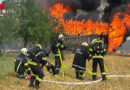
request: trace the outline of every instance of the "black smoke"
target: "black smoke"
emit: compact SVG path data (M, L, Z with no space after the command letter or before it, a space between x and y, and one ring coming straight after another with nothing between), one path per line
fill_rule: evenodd
M86 20L90 18L93 20L97 20L98 18L97 19L99 12L95 10L100 6L101 2L101 0L37 0L41 2L39 3L42 3L42 6L45 7L49 7L57 3L61 3L65 5L70 5L71 7L71 11L67 13L65 13L64 18L68 20L69 19L77 20L81 20L85 19ZM80 12L77 11L80 10L87 13L86 15L85 13L85 15L81 13L81 14L79 14ZM94 11L96 12L93 12Z
M72 8L85 10L86 11L92 11L96 9L97 9L100 4L101 0L37 0L43 3L41 4L43 4L46 6L51 6L57 3L63 3L65 6L65 4L69 4ZM45 4L46 4L47 5L45 5Z
M117 11L122 10L123 12L123 8L119 8L123 6L122 5L126 6L129 2L130 4L130 0L39 0L43 7L49 7L57 3L63 3L65 6L66 4L71 6L71 10L73 10L69 12L64 15L64 18L67 19L71 19L76 20L74 19L80 20L85 19L86 21L89 17L90 18L95 21L100 19L99 18L99 17L101 13L104 13L104 16L101 17L103 18L99 20L101 20L105 22L109 22L110 24L111 18L114 12L117 12L116 8L117 9L119 10ZM108 6L104 8L106 9L101 12L100 10L98 11L97 9L104 3L100 3L103 1L108 3ZM77 10L81 10L85 12L87 13L85 14L81 14L83 13L79 14L77 11ZM78 17L76 16L79 15Z
M107 1L109 5L109 6L105 8L104 12L103 21L107 22L111 22L111 18L113 14L119 11L123 12L126 11L127 7L127 6L130 2L130 0L107 0Z

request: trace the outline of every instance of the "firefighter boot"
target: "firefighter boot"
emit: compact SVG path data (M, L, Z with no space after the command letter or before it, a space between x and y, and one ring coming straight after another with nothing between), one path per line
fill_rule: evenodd
M21 75L19 74L15 76L18 76L16 77L21 79L24 78L24 75Z
M96 80L96 75L92 75L93 80Z
M52 65L51 67L53 75L53 76L56 75L56 71L54 66Z
M28 86L29 87L34 87L34 83L33 85L35 78L34 76L31 76L30 82Z
M76 75L76 79L79 79L79 70L75 70Z
M106 75L102 75L102 80L106 80Z
M79 79L82 80L83 80L83 71L80 71L79 74Z
M40 88L39 84L41 83L37 80L36 80L35 84L35 88L38 89Z
M80 74L78 79L80 80L83 80L83 76L81 75Z
M59 74L59 68L56 68L55 70L55 74Z

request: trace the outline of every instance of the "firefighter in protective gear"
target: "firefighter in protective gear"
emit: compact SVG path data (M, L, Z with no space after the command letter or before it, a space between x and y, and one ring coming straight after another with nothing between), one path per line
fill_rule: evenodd
M61 34L59 35L58 40L56 40L53 42L52 51L54 53L55 56L55 74L58 74L59 73L59 70L61 68L60 54L59 54L58 50L61 52L66 48L65 45L63 44L64 38L63 34ZM64 55L61 55L62 59L64 58L62 56ZM62 53L61 54L62 54Z
M28 62L26 58L27 53L27 49L26 48L22 48L21 50L21 54L17 56L15 63L15 68L14 69L17 74L16 76L19 78L22 78L27 77L31 74L31 70L28 64Z
M53 65L48 61L47 60L47 56L48 58L51 51L51 49L49 48L47 48L43 50L36 55L37 59L41 61L41 69L43 66L47 66L46 67L48 71L49 72L53 74L54 76L55 74L55 69Z
M95 39L94 43L93 41L90 49L90 53L92 54L93 63L92 68L93 68L92 73L93 71L92 76L93 80L96 80L97 70L97 66L99 62L99 64L100 68L103 80L106 80L106 73L104 69L104 58L103 60L105 53L106 55L106 50L103 46L103 44L102 40L100 40L99 36L96 41Z
M28 55L29 53L28 57L30 58L29 65L32 71L31 79L30 80L29 87L34 87L38 89L39 88L41 87L39 85L42 80L44 76L44 74L40 65L41 63L43 67L45 65L49 67L50 64L47 62L47 56L49 55L50 51L46 50L42 50L42 46L38 44L39 45L37 45L33 48L29 50ZM35 86L34 84L35 81Z
M76 78L77 79L83 80L83 74L86 69L86 59L90 58L89 57L89 53L88 44L85 42L83 42L80 48L77 49L75 54L73 62L72 67L75 68Z
M38 61L35 55L42 50L42 46L39 44L36 45L36 46L30 49L27 53L28 53L28 57L30 60L29 61L29 65L32 71L31 77L29 85L29 87L34 87L39 88L39 85L42 80L44 75L42 69L41 70L40 66L39 62L40 64L39 59ZM34 86L33 82L34 83L35 80L35 86Z

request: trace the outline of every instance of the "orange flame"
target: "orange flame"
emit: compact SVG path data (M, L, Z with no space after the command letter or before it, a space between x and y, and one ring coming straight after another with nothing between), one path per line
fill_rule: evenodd
M63 5L62 3L58 3L49 8L50 12L53 17L59 18L59 23L63 25L65 34L70 35L74 35L83 34L81 35L95 34L93 33L100 35L100 34L109 35L109 43L108 50L111 51L120 45L121 45L124 36L127 32L126 26L130 26L130 15L128 14L124 14L124 18L123 19L119 18L120 12L115 14L113 19L109 27L108 23L103 23L102 21L98 22L99 21L95 22L94 22L90 19L86 21L85 20L79 21L75 20L74 22L71 18L71 20L64 20L63 16L64 14L65 13L71 10L71 7L68 5ZM56 27L56 28L57 29L59 26Z
M113 19L111 23L111 25L113 28L113 32L110 32L109 35L109 48L108 46L109 51L113 51L113 49L114 49L122 44L123 40L125 34L127 34L127 31L126 26L130 26L130 15L126 14L124 14L124 18L119 18L119 15L121 15L121 12L119 12L115 14Z

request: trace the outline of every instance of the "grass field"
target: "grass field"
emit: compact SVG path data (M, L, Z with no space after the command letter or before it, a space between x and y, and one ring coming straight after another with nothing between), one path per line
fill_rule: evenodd
M0 83L1 81L1 80L5 78L5 77L10 75L14 75L13 68L14 70L13 66L14 68L14 62L17 54L13 54L15 53L11 54L7 53L6 55L5 53L5 57L3 56L0 57Z
M109 80L105 81L103 81L89 85L67 85L57 84L53 83L41 82L41 88L38 90L130 90L130 79L129 77L117 78L119 77L114 77ZM15 75L14 70L13 72L14 66L14 60L16 56L16 54L6 54L6 59L0 58L0 90L36 90L33 88L28 88L29 80L21 79L16 78ZM130 75L130 57L119 56L113 55L106 55L105 57L105 61L104 61L109 71L109 74L112 75ZM45 80L59 81L70 82L77 82L76 78L75 80L75 75L74 71L71 67L72 62L74 54L66 53L65 56L65 61L63 61L65 68L65 71L66 75L70 76L73 79L64 79L60 80L53 76L49 74L48 75L45 67L43 70L45 73L44 81ZM83 80L83 82L92 81L91 76L91 75L86 72L85 73L85 80ZM92 60L88 62L87 63L87 69L88 67L91 71L92 64ZM52 55L51 58L48 59L54 64L54 58L52 61ZM68 67L65 66L66 64L70 64L70 66ZM98 69L98 73L100 74L99 67ZM62 77L61 73L60 72L59 76Z

